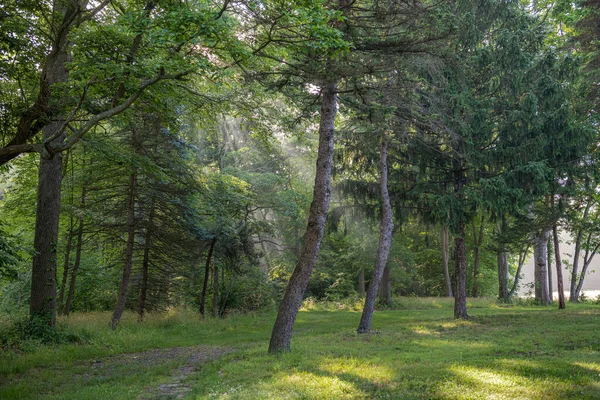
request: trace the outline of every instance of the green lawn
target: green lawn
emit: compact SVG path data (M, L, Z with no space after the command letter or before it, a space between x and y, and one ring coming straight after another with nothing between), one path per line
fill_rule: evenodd
M133 315L126 315L121 327L115 332L108 329L109 313L76 314L63 321L71 330L87 338L86 344L47 346L32 343L24 345L25 351L0 353L0 399L163 399L179 397L193 399L328 399L332 398L449 399L600 399L600 305L569 305L567 310L529 306L499 306L487 300L470 301L471 321L452 320L452 303L446 299L400 299L401 309L375 312L372 334L359 336L354 333L360 317L358 311L319 307L299 312L291 353L270 357L266 352L274 315L234 316L224 320L199 321L194 314L178 313L151 316L145 324L138 324Z

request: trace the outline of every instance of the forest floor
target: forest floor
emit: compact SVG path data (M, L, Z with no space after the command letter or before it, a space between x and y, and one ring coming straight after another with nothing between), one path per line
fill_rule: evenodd
M62 326L84 340L78 344L44 345L33 341L21 344L18 350L0 350L0 399L333 399L362 399L375 398L410 399L600 399L600 304L567 305L566 311L550 307L500 305L485 299L469 301L470 321L453 321L451 299L398 299L397 309L377 311L373 323L374 333L359 336L355 332L361 313L353 307L310 305L299 313L291 353L274 356L266 354L274 313L201 320L191 312L174 312L149 316L144 324L137 323L134 314L127 314L116 332L107 328L110 313L74 314L60 321Z

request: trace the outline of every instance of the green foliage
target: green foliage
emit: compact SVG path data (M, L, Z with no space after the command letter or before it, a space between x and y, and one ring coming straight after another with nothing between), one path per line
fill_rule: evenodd
M89 334L81 333L76 333L63 324L59 324L55 326L49 326L45 320L20 316L15 318L14 316L8 321L4 320L0 332L0 348L4 351L35 351L41 345L61 345L73 343L82 344L87 343L90 338Z
M371 270L374 259L374 251L376 244L376 237L370 232L364 232L364 228L359 225L352 224L345 228L350 233L347 235L340 231L326 236L323 241L315 271L311 277L306 294L320 300L327 300L338 301L344 298L356 295L358 274L361 269Z
M3 225L0 221L0 280L14 280L18 278L17 265L19 261L21 261L17 242L14 237L9 236L3 229Z

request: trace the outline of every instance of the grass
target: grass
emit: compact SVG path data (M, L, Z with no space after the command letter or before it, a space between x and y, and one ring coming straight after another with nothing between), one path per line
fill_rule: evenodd
M194 314L174 313L150 316L144 324L137 324L134 315L126 315L121 326L114 332L106 328L110 316L105 313L75 314L61 322L70 330L87 338L87 344L31 345L26 352L0 352L0 399L105 399L168 398L148 394L148 388L171 382L175 371L188 362L185 354L147 360L138 352L200 345L228 349L226 354L200 364L182 379L189 390L184 393L188 399L354 399L380 398L401 399L600 399L600 305L569 305L567 310L541 307L497 305L489 300L470 301L471 321L452 320L452 302L447 299L397 299L396 309L376 312L373 323L374 333L359 336L354 332L361 314L352 306L342 307L338 304L308 304L298 315L291 353L272 356L265 354L275 314L230 317L224 320L199 320Z

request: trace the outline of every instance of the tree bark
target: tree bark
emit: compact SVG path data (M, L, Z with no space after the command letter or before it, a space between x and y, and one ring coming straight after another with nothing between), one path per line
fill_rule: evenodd
M46 150L41 154L37 196L36 221L34 237L34 249L35 253L32 263L30 318L40 318L53 327L56 317L56 267L60 209L61 186L63 174L62 154L53 152L51 147L61 144L65 137L63 122L60 118L45 125L42 131L42 142L47 143ZM69 77L69 73L66 66L69 60L69 45L67 35L73 19L79 9L79 2L63 2L55 1L53 5L52 20L56 34L52 46L42 71L41 90L46 86L50 89L46 96L51 96L54 85L67 82ZM60 94L56 93L57 104L53 106L59 109L62 101ZM13 158L9 156L4 163Z
M547 246L549 233L546 229L543 232L537 233L534 239L535 286L535 298L538 303L542 305L547 305L551 303L548 291L548 285L547 262L546 258L547 256Z
M37 199L36 220L34 242L35 253L32 264L30 312L30 317L43 319L46 323L52 326L55 324L56 312L56 270L57 246L59 226L62 171L62 154L56 154L50 158L42 157L40 161ZM48 138L54 134L55 129L61 129L61 122L56 122L45 127L43 137ZM65 138L63 134L57 139L58 143Z
M391 245L393 228L392 208L387 184L388 180L388 169L387 158L389 142L389 138L387 133L383 133L381 142L380 171L381 176L380 181L381 212L380 231L379 243L372 277L368 288L360 322L357 331L359 333L366 333L370 331L375 302L379 287L384 271L387 267L387 262ZM392 296L388 289L384 287L384 294ZM388 273L388 284L389 282L389 271ZM388 301L392 299L387 298Z
M386 265L383 271L383 276L382 276L379 290L380 302L386 306L390 306L392 301L391 299L392 295L391 282L391 271L390 266Z
M213 264L213 317L217 318L219 315L219 274L218 263L216 262L214 263Z
M583 261L584 261L583 267L575 291L575 299L578 301L581 295L582 288L584 283L584 279L587 273L587 270L592 261L594 257L597 253L600 247L600 242L596 244L596 246L591 250L591 243L592 235L591 231L588 235L586 242L586 248Z
M77 236L76 253L75 262L71 271L71 276L67 298L64 309L63 311L65 315L69 315L73 301L77 275L81 260L82 244L83 238L84 218L80 216L79 220L79 224L77 232ZM87 188L85 184L82 186L81 209L83 210L85 209Z
M509 299L511 299L515 294L519 286L519 280L520 282L522 268L526 260L527 254L529 250L530 246L526 244L525 248L520 250L519 253L518 267L515 276L513 284L511 289L509 293Z
M509 300L508 281L508 262L507 258L506 247L504 243L501 243L497 251L498 276L499 282L499 286L498 297L501 301L505 301L505 302Z
M553 230L554 248L555 260L557 272L557 281L558 295L559 309L565 309L565 303L563 283L562 268L561 256L560 252L558 231L557 229L557 225L555 224L552 229Z
M364 268L361 268L359 272L358 279L358 284L359 294L362 298L366 296L365 273Z
M33 106L22 113L13 138L7 145L0 149L0 165L4 165L19 155L22 151L10 151L11 147L22 147L42 129L42 142L46 145L41 157L53 159L54 154L52 148L62 143L65 137L59 134L64 132L63 121L56 120L48 122L51 117L56 117L63 113L61 107L66 98L59 93L53 93L53 84L68 82L69 74L66 65L70 60L68 36L72 29L78 22L78 18L85 7L85 2L76 0L72 1L65 1L53 0L52 5L52 13L49 17L52 44L41 70L38 95ZM49 142L53 136L57 139Z
M481 247L483 243L483 239L485 223L485 217L483 214L481 218L481 223L479 229L479 233L477 236L477 231L474 219L472 227L473 229L474 251L474 256L473 279L473 284L472 297L479 297L478 276L479 276L480 262Z
M572 265L571 276L570 288L569 299L570 302L578 302L578 298L576 296L576 290L578 278L579 266L579 261L581 250L581 242L583 233L583 229L579 229L577 233L575 244L575 248Z
M117 302L114 312L111 319L110 325L112 329L116 329L119 323L125 308L127 294L132 267L135 238L135 200L137 180L137 173L135 170L130 174L129 183L129 192L127 208L128 214L128 219L127 226L128 226L126 246L124 256L124 267Z
M578 297L576 296L579 267L579 260L581 252L581 243L583 235L583 228L578 229L575 244L575 248L572 265L571 277L569 299L570 302L578 302ZM593 201L588 201L584 210L583 221L586 221Z
M148 286L150 253L153 231L154 207L153 200L151 202L145 235L143 259L142 264L142 279L138 301L137 309L138 313L138 319L141 323L143 321L146 304Z
M466 304L467 296L466 273L466 258L465 235L464 223L460 223L458 229L458 234L455 240L455 269L456 273L454 317L456 319L468 319L467 308Z
M442 253L443 268L446 291L446 297L453 297L452 283L449 271L450 246L449 243L449 230L447 226L443 226L441 233Z
M552 237L549 236L549 238L547 246L547 264L548 276L548 292L551 304L553 301L553 283L552 266L552 262L553 244Z
M209 277L210 271L210 264L213 252L216 242L216 237L212 239L209 249L205 266L205 271L202 291L201 292L199 304L199 312L201 317L204 318L205 314L205 310L206 296Z
M72 240L74 233L74 220L72 212L69 217L69 226L67 234L67 242L65 248L65 254L63 266L63 272L60 289L57 301L57 309L58 315L62 315L64 307L64 297L70 269L70 259L72 244ZM63 177L66 176L68 170L71 152L72 151L67 151L63 158ZM70 196L70 204L72 207L74 203L73 196L73 187L71 187ZM73 186L73 179L71 179L71 186Z
M307 286L318 255L328 211L330 198L330 184L334 150L334 123L337 111L337 84L333 81L328 81L323 85L319 133L319 141L313 198L309 212L306 232L300 255L284 294L272 332L269 348L269 353L276 353L290 350L293 326Z
M64 308L64 296L70 269L70 256L72 244L72 238L74 234L73 227L73 215L70 216L69 228L67 236L67 242L65 248L65 254L63 272L61 284L57 302L58 308L58 315L62 315Z

